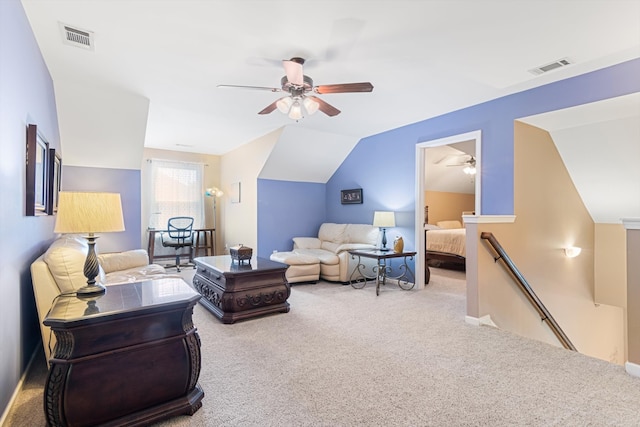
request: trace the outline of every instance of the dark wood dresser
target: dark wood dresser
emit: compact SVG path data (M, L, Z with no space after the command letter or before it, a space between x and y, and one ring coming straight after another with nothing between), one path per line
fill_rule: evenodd
M80 299L74 296L64 296L57 298L43 323L51 327L57 338L45 387L44 398L45 417L50 426L129 426L148 425L161 419L180 414L194 414L200 407L204 394L198 383L201 365L200 340L192 321L193 308L201 296L179 277L108 286L105 294L88 299Z
M250 318L270 313L286 313L290 309L287 300L290 295L290 286L284 275L289 265L262 258L254 257L243 262L233 261L229 255L219 256L202 257L194 259L197 269L193 281L194 286L203 297L199 302L224 323L233 323L238 320Z

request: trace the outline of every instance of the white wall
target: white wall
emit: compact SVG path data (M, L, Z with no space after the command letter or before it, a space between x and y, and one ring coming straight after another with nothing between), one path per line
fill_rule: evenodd
M234 246L240 244L253 248L255 254L257 250L257 179L282 132L281 128L242 146L222 156L221 165L221 189L226 193L220 202L225 220L224 233L224 246ZM232 203L230 197L233 183L240 183L241 192L240 197L240 203Z

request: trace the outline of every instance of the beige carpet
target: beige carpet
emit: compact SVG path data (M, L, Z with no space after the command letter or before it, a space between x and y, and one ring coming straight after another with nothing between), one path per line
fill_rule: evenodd
M199 305L193 314L202 341L202 368L200 383L205 392L203 406L195 415L178 417L162 422L159 426L640 426L640 379L627 375L622 367L556 347L522 338L490 327L474 327L465 323L464 273L433 269L432 282L424 291L403 291L392 285L385 286L377 298L371 285L359 290L335 284L293 285L290 312L227 325L221 324ZM29 378L9 420L10 426L41 426L45 423L42 412L43 360Z

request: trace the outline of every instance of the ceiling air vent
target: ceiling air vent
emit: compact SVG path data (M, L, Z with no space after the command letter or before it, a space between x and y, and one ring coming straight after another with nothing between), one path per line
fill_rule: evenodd
M94 50L93 32L77 28L61 23L59 23L62 34L64 44L82 48L88 50Z
M573 63L569 58L563 58L554 62L532 69L528 71L535 75L540 75L547 72L563 67L570 65Z

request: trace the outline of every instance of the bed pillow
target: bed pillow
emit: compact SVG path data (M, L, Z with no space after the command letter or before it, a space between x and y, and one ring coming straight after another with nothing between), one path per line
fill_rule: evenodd
M461 222L457 220L449 220L445 221L439 221L435 224L439 227L443 229L454 229L463 228Z

